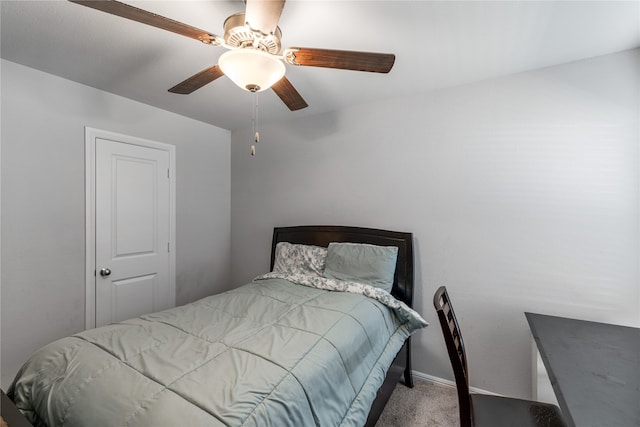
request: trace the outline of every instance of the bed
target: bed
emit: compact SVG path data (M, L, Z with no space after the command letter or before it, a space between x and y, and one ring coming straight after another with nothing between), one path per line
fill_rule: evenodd
M7 393L34 426L67 426L373 426L402 375L407 385L412 387L410 334L427 324L411 307L413 291L412 234L356 227L326 226L300 226L274 228L270 271L244 286L182 306L76 334L56 341L40 349L25 363Z

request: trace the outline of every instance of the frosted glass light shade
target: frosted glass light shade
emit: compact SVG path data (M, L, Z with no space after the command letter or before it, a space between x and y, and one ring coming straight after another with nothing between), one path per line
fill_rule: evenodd
M268 53L258 50L250 48L242 48L228 51L221 55L219 59L218 64L223 73L227 76L237 85L243 89L252 92L258 92L263 91L269 88L283 77L285 73L285 66L281 60Z

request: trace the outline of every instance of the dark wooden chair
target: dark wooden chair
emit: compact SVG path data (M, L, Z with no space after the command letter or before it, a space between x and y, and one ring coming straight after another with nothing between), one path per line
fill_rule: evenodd
M554 405L502 396L470 393L466 352L458 323L449 299L446 287L442 286L436 291L433 301L439 319L455 377L459 404L460 422L461 427L530 427L565 427L559 408Z

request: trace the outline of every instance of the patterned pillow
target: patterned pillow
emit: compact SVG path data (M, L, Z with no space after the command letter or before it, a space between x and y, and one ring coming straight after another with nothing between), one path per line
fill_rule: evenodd
M298 244L293 244L286 242L279 242L276 246L273 272L288 274L302 274L307 275L322 276L324 271L327 254L327 249L323 247Z

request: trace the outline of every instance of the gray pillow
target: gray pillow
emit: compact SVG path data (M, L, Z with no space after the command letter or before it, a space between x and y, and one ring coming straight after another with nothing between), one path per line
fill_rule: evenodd
M379 246L367 244L345 243L329 243L327 257L323 277L369 284L391 292L394 279L398 248L394 246Z
M292 244L288 242L279 242L276 246L273 271L278 273L291 274L301 274L318 276L322 276L325 265L325 261L327 253L327 249L323 247L308 245L296 244Z

